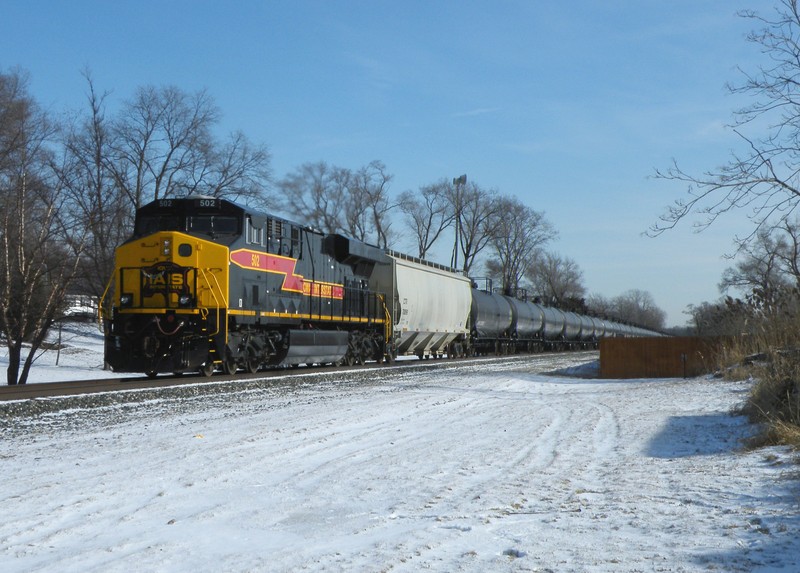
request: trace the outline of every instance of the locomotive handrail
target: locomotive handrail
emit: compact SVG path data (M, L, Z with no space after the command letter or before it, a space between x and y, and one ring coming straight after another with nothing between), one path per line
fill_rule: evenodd
M104 329L102 322L106 319L106 310L104 307L103 302L110 289L115 277L115 273L112 273L108 281L102 296L98 302L98 326L102 332Z
M209 271L214 280L222 298L222 301L227 309L228 304L227 300L224 296L224 294L215 274L213 273L211 268L205 269L200 268L202 269L198 269L203 273L204 279L206 276L206 270ZM210 289L215 298L219 303L219 301L214 293L213 288ZM210 281L206 278L206 282L210 285Z
M220 331L220 310L221 306L220 301L215 292L213 286L209 280L206 271L207 269L214 280L221 295L226 309L228 304L220 285L215 274L209 269L198 268L206 282L209 286L209 290L216 303L216 331L208 335L210 336L216 336Z
M385 341L388 345L391 341L392 326L391 316L388 308L385 303L385 298L381 293L376 293L377 298L380 302L382 306L384 313L384 333Z

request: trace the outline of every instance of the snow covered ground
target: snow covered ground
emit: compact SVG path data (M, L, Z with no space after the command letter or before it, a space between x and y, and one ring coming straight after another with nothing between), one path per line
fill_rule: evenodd
M597 355L586 353L563 357L545 355L502 363L488 360L448 369L426 363L413 368L369 370L354 375L335 371L244 386L216 383L159 395L142 393L140 402L107 397L102 406L88 407L82 399L63 401L63 409L30 416L10 415L0 404L0 572L129 572L440 571L632 572L637 571L800 571L800 484L792 455L780 447L746 453L740 443L752 431L744 419L729 413L746 398L748 383L713 379L609 381L562 375L580 373ZM86 365L103 362L87 349L81 361ZM62 374L67 367L44 366Z
M61 349L59 353L56 349L38 352L27 383L37 383L68 380L106 378L114 375L108 371L103 371L103 335L97 323L91 322L65 322L59 332L57 328L52 329L46 342L54 346L60 343ZM2 373L1 382L6 383L5 373L8 363L8 351L4 343L0 345L0 369Z

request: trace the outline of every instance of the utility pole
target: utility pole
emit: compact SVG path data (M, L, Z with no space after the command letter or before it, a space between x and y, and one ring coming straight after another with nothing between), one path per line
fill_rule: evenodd
M451 258L451 267L457 270L458 264L459 238L460 233L462 201L462 193L467 181L467 176L464 174L453 179L453 184L455 187L455 202L454 206L455 210L455 235L453 251Z

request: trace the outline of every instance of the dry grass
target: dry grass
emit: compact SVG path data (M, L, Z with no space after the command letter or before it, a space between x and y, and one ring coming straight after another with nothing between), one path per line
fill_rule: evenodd
M756 380L748 400L742 411L751 421L762 425L763 430L750 444L755 447L770 445L787 445L800 448L800 320L792 316L783 315L764 320L758 328L753 328L750 334L724 346L717 358L720 366L728 377L740 379L751 377Z

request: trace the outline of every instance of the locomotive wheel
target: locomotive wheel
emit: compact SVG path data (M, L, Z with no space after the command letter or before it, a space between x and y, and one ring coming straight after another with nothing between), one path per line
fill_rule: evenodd
M257 372L260 366L260 362L256 356L252 353L248 353L248 355L245 366L245 370L249 373L252 374Z
M226 355L222 365L223 372L227 375L232 375L236 373L237 369L237 364L230 351L226 349Z
M209 377L213 375L214 369L214 364L212 360L209 359L200 367L199 372L203 377Z
M145 372L146 376L150 379L154 379L157 377L158 373L156 370L149 370Z

